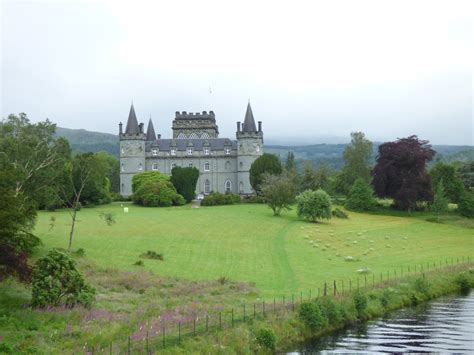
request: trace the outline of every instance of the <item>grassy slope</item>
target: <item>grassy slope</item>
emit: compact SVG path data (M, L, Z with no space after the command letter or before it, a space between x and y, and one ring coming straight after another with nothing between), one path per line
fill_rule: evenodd
M446 258L472 255L474 248L473 230L462 226L432 223L415 218L350 213L350 220L335 219L323 224L310 224L298 220L294 212L285 213L282 217L273 217L270 210L264 205L249 205L227 206L192 209L188 206L176 208L145 208L129 205L130 212L124 215L119 203L98 208L84 209L80 212L73 248L85 248L87 258L105 267L115 267L127 270L138 270L133 264L144 251L153 250L164 254L165 262L145 260L145 268L161 276L174 276L191 280L215 280L223 275L235 281L254 282L263 297L270 298L318 287L325 281L357 278L356 270L363 267L369 267L376 275L422 262L438 262ZM44 242L43 252L52 247L66 247L70 221L66 211L52 213L40 212L36 232ZM106 211L115 213L117 223L110 227L100 219L99 214ZM348 255L361 259L356 262L346 262L343 258ZM56 217L55 227L50 231L49 225L52 214Z

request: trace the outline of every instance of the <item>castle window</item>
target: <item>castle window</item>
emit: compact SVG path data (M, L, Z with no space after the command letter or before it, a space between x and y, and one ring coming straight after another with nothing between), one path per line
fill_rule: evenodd
M172 162L174 163L171 163L171 168L172 170L175 166L176 168L176 163Z
M158 171L158 164L157 163L153 163L152 166L152 170L156 171L157 169Z
M225 183L225 192L231 192L231 188L232 184L230 180L226 180Z
M121 150L121 154L124 154L125 152L124 148L122 146Z
M230 154L231 150L231 149L227 147L226 149L225 147L225 154L228 155Z
M209 162L205 162L204 167L204 171L210 171L210 164Z
M125 170L123 162L121 165L121 171L124 172Z
M173 156L177 155L176 154L176 149L171 149L170 154Z
M208 148L204 148L204 153L205 155L209 155L210 153L210 149Z
M187 153L188 155L192 155L193 153L193 148L187 148Z
M260 152L260 147L257 143L256 148L256 152Z
M205 180L204 186L204 190L205 194L209 194L210 192L210 182L209 180Z
M177 139L186 139L186 135L183 133L179 133L177 137Z
M189 139L198 139L199 138L197 134L193 132L193 133L190 134Z
M124 191L124 185L122 182L121 187L122 194Z
M191 168L193 167L193 163L191 162L187 165Z
M229 161L226 161L225 165L225 169L228 170L230 170L231 165Z
M157 156L158 154L158 149L152 149L152 156Z
M139 162L138 169L140 171L144 170L143 169L143 165L140 163Z
M244 182L240 181L239 186L239 192L242 194L244 192L243 187L243 183Z
M243 169L243 162L240 162L239 165L240 169Z

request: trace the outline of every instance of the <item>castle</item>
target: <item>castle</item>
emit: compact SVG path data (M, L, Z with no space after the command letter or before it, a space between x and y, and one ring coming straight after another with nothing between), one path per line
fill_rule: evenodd
M208 194L212 192L230 192L242 195L249 195L254 193L249 181L249 170L251 165L263 152L263 136L261 120L256 127L251 107L249 102L243 123L237 122L236 141L228 138L220 138L214 111L198 113L176 112L172 123L173 139L161 138L161 134L156 135L151 118L148 123L147 131L145 132L143 123L138 123L133 104L132 103L125 131L121 122L119 124L120 154L120 173L121 195L126 196L132 195L132 179L134 175L144 171L157 171L171 176L171 169L176 166L187 167L197 167L200 173L196 188L196 193Z

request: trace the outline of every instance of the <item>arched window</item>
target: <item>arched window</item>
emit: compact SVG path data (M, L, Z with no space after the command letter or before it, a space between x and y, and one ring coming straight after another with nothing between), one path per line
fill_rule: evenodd
M177 139L186 139L187 138L185 134L183 133L179 133L177 137Z
M153 163L152 166L152 170L156 171L157 169L158 171L158 163Z
M189 139L198 139L199 138L197 134L193 132L193 133L190 134Z
M211 187L210 181L206 179L204 185L204 192L207 194L211 193L210 192L210 185Z
M138 168L139 171L142 171L143 169L143 167L142 163L139 163Z
M240 169L243 169L243 163L242 160L239 164Z
M239 186L239 193L241 193L242 195L243 191L243 183L244 182L240 181Z
M201 135L201 139L206 139L210 138L209 134L206 132L205 132Z
M226 180L225 183L225 192L231 192L231 190L232 184L230 180Z
M228 161L226 161L225 165L225 169L228 170L230 170L231 166L231 163Z
M204 167L204 171L210 171L210 164L209 162L205 162Z
M260 152L260 147L257 143L256 148L256 152Z
M124 185L122 182L121 187L122 194L124 191Z

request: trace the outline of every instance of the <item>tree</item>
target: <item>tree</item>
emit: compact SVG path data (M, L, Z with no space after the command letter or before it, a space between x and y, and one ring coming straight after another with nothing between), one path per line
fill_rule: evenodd
M174 186L179 194L183 196L187 202L191 202L195 196L196 185L199 177L199 170L194 167L174 167L171 172L171 181Z
M344 150L343 155L344 165L341 172L338 176L336 185L339 193L340 192L347 195L357 178L361 178L369 184L371 179L370 169L370 165L369 165L372 154L372 142L365 138L364 132L351 132L351 142Z
M437 220L439 220L439 218L440 214L445 213L448 211L448 202L449 202L446 196L445 195L445 191L443 185L442 180L436 185L436 189L433 202L431 206L431 211L435 213L437 216Z
M279 216L283 209L290 210L290 206L294 201L296 188L293 182L292 177L287 174L276 175L264 174L262 179L261 190L262 195L265 201L272 210L275 216Z
M331 204L329 195L324 191L320 189L316 191L308 190L305 191L296 196L297 208L297 215L301 218L308 219L313 222L324 219L330 219L332 215L331 212Z
M296 165L294 153L291 151L289 151L287 157L287 159L285 165L285 170L288 172L292 171L296 171Z
M362 178L358 178L354 183L349 194L347 199L345 203L345 207L350 210L357 211L367 211L372 210L375 206L376 202L374 196L374 192L371 186Z
M457 172L462 180L466 190L470 191L474 191L474 162L472 159L471 161L463 162L456 162L458 166L457 167Z
M80 304L86 307L90 307L95 297L95 289L85 283L84 279L75 267L75 262L68 255L57 250L53 249L45 257L38 260L35 266L32 277L32 306L42 308L48 306L57 306L64 305L71 308L78 304Z
M433 167L430 172L431 177L433 186L436 186L442 183L444 190L445 196L453 203L458 203L465 190L463 183L454 166L452 165L441 162L437 162Z
M474 218L474 194L469 192L465 192L461 197L459 202L458 205L458 213L463 216L470 218Z
M133 202L148 207L166 207L174 205L181 205L185 204L185 200L182 195L178 194L174 186L170 181L170 177L157 171L148 171L134 176L132 179Z
M110 192L120 193L120 164L119 159L105 151L100 151L96 153L97 160L103 162L105 169L105 175L109 181L110 185Z
M276 155L265 153L255 160L252 164L250 168L249 175L250 183L253 189L258 193L260 193L260 186L262 182L262 174L266 173L274 175L278 175L282 173L282 166L280 161Z
M421 140L415 135L392 142L388 142L379 146L379 151L376 165L373 171L373 186L378 196L384 198L388 197L394 199L396 209L411 210L415 208L418 201L432 201L431 179L426 170L426 163L432 159L435 153L431 148L427 141Z

